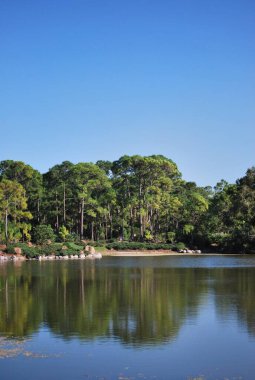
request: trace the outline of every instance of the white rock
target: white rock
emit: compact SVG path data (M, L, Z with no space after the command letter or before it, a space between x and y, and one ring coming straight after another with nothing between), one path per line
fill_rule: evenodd
M0 256L0 261L6 261L7 259L7 257L5 256Z
M86 257L86 259L95 259L94 255L92 254L88 254Z
M95 254L96 252L94 247L90 246L89 247L89 251L91 254Z
M102 254L98 252L96 253L94 253L94 258L97 259L101 259L102 258Z

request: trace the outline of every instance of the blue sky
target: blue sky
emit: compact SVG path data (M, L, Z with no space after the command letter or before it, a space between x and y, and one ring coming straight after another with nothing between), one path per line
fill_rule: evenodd
M250 0L70 0L0 0L0 160L7 159L22 160L44 173L50 167L65 160L75 162L86 161L95 162L99 159L114 160L125 154L162 154L174 160L183 174L184 179L196 182L200 185L214 185L222 178L232 182L244 175L247 168L255 164L255 2Z

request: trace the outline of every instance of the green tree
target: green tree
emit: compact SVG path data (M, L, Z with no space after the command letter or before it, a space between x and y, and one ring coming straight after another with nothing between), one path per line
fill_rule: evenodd
M43 207L44 219L54 227L57 232L61 224L66 225L70 228L72 228L74 223L72 211L75 207L74 202L74 197L71 185L70 176L70 172L74 165L70 161L65 161L60 164L53 166L48 172L43 175L43 182L45 190L43 201Z
M41 218L41 204L43 192L42 175L38 171L34 169L30 166L21 161L6 160L0 162L0 179L6 179L17 182L22 185L26 192L27 202L28 208L31 213L33 217L33 221L39 223Z
M70 182L73 192L73 196L77 203L79 214L79 221L77 220L79 226L80 238L82 239L84 235L84 228L85 226L88 234L90 230L90 236L93 241L99 228L98 227L104 222L104 218L107 214L107 203L106 201L109 196L109 192L111 188L111 183L105 172L96 165L91 163L79 163L74 165L70 172Z
M6 241L8 241L8 227L9 219L11 219L13 225L17 228L17 227L26 229L24 221L31 219L33 217L29 211L26 211L27 207L27 199L25 195L25 190L22 185L15 181L11 181L4 178L0 183L0 214L1 218L4 222L4 231Z
M131 228L131 240L135 237L134 229L138 229L139 239L144 240L145 234L156 237L162 232L168 233L169 221L180 204L173 190L176 181L180 178L180 174L176 165L174 162L161 155L147 156L149 157L135 156L122 156L119 160L114 162L112 167L113 177L113 185L116 190L117 194L118 203L120 207L119 213L122 219L122 225L128 224ZM129 217L129 221L125 220Z

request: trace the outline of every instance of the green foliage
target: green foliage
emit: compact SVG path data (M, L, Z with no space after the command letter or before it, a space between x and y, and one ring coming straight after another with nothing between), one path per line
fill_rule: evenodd
M194 226L190 224L185 224L183 227L183 233L186 235L188 235L193 232L194 228Z
M174 246L171 244L158 243L128 242L117 242L113 243L106 244L106 249L122 250L168 250L172 250Z
M153 236L151 232L152 231L146 230L145 229L144 235L144 239L147 241L152 241L153 240Z
M55 255L62 250L62 244L56 243L52 244L46 244L42 246L38 247L38 251L40 255L44 255L48 256L51 255Z
M24 255L28 258L37 258L39 256L40 252L36 247L29 247L27 246L23 251L23 255Z
M4 233L6 242L11 239L9 235L11 232L11 237L14 241L16 237L18 240L21 236L21 226L26 226L24 221L33 218L30 212L26 211L27 207L27 199L25 195L25 190L22 185L17 182L2 178L0 185L0 217L4 222ZM9 219L14 222L11 226L9 223Z
M69 235L68 239L69 241L77 243L80 243L80 239L79 235L74 232L73 232Z
M174 245L173 249L179 251L179 250L183 250L187 248L186 247L184 243L180 242L179 242L175 244Z
M97 241L89 241L88 240L87 245L95 247L101 247L106 245L104 244L108 244L107 243L105 240L99 240ZM110 240L112 241L108 241L108 243L111 243L115 242L115 239Z
M21 248L22 252L22 255L27 257L28 258L35 258L39 256L40 252L40 250L36 247L30 247L25 243L17 243L13 244L7 244L7 247L6 252L8 252L10 254L16 254L15 251L15 249L16 247Z
M66 249L64 250L63 250L59 252L58 253L59 256L65 256L76 255L80 253L76 251L75 251L72 249Z
M41 216L40 207L40 202L42 197L43 191L42 180L42 176L39 172L23 162L10 160L0 161L0 180L8 180L16 182L20 184L25 190L27 203L29 211L34 220L39 221Z
M132 156L125 155L113 162L98 160L97 165L90 163L73 164L67 160L55 166L42 176L42 175L24 162L8 160L0 162L0 240L9 242L30 241L32 228L33 241L44 246L48 240L55 240L72 242L82 249L80 240L91 240L91 245L102 247L107 241L120 249L161 249L161 244L167 243L174 248L178 240L188 247L206 247L219 250L252 252L255 246L255 168L250 168L244 177L239 179L235 184L229 184L223 180L214 187L199 187L193 182L184 182L176 164L171 160L161 155L143 156L136 155ZM45 252L52 249L44 247ZM68 249L79 251L73 247ZM120 240L124 243L114 243Z
M61 250L63 245L62 243L51 243L50 245L51 249L55 252Z
M8 240L11 242L19 241L22 237L22 232L20 228L19 229L19 225L12 222L8 222L7 231L8 236ZM0 236L1 236L0 240L2 241L6 241L6 236L4 223L1 223L0 228Z
M18 246L15 244L7 244L7 247L6 252L10 254L16 254L14 248Z
M66 242L64 245L73 252L79 251L84 249L84 246L78 245L73 242Z
M171 232L167 232L167 242L173 243L175 239L176 233L172 231Z
M69 236L69 232L67 228L65 226L61 226L59 229L59 237L60 237L62 241L66 241L66 240Z
M50 225L39 225L35 227L33 231L33 239L36 244L46 244L50 239L50 241L54 241L56 237L52 228Z

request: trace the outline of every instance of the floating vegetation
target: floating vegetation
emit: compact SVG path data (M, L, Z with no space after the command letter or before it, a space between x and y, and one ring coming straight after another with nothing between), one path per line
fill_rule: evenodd
M0 359L13 358L13 357L22 356L29 358L43 358L56 357L60 357L60 355L51 355L39 353L32 352L25 349L25 345L29 340L8 339L3 337L0 337Z

